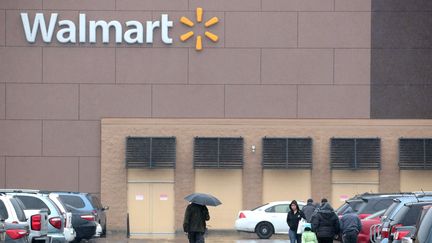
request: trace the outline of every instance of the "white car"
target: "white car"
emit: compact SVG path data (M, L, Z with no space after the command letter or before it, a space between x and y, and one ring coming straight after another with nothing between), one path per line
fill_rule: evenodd
M287 215L291 201L276 201L261 206L251 210L240 211L238 214L238 217L235 223L235 227L237 231L256 233L260 239L266 239L270 238L274 234L288 234L289 228L286 221ZM298 201L299 208L302 209L306 205L304 202Z

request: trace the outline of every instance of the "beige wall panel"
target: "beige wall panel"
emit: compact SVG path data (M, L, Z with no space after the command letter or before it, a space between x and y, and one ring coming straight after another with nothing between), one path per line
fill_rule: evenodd
M223 204L216 207L208 207L211 219L207 224L209 229L233 229L235 219L238 213L242 208L242 170L231 170L200 169L195 171L195 191L198 192L206 193L216 196Z
M128 169L128 182L159 182L163 181L168 182L173 182L174 180L174 170L170 169Z
M355 195L358 194L366 192L372 192L374 193L379 192L379 188L378 184L333 184L333 194L331 199L329 198L327 199L331 200L331 204L334 209L336 209L341 205L342 205L345 200L350 198Z
M377 170L361 170L357 171L353 170L333 170L332 175L332 182L335 183L365 183L363 182L372 183L379 183L379 171Z
M402 192L415 191L432 191L432 180L431 171L420 171L402 170L400 173L400 189Z
M332 173L332 196L330 200L331 204L335 209L341 205L345 200L350 198L355 195L366 192L379 192L379 170L363 170L359 171L347 170L334 170Z
M306 202L311 196L311 170L270 170L266 169L263 173L263 203L274 201L280 201L293 200L302 201Z

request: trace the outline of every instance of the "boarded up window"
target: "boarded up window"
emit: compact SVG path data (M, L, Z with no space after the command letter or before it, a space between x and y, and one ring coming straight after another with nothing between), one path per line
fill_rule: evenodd
M232 168L234 169L243 167L243 138L232 138L210 137L196 137L194 140L194 168Z
M331 138L331 153L330 157L331 161L331 169L380 169L381 156L380 151L380 138Z
M278 168L307 169L312 168L312 138L272 138L264 137L263 140L263 168Z
M174 168L176 160L176 137L128 137L126 140L126 168Z

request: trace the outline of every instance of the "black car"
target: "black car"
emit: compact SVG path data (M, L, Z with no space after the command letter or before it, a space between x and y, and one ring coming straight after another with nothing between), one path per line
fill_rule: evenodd
M79 217L74 217L77 223L82 222L80 218L90 222L93 221L95 225L100 224L102 231L100 236L106 235L107 226L106 228L107 220L105 211L109 209L109 207L103 207L98 198L94 195L89 193L73 192L56 192L59 196L60 199L70 211L74 214L79 215ZM89 239L90 231L89 229L85 236L84 239ZM96 228L91 236L91 237L95 236ZM77 238L79 232L77 230Z

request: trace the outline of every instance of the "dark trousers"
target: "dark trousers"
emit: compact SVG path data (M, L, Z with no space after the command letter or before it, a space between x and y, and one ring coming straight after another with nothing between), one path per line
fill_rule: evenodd
M290 243L301 243L302 234L301 236L301 234L297 234L296 231L290 230L289 231L289 235Z
M318 243L333 243L333 237L318 237Z
M189 243L203 243L205 242L204 237L204 232L188 232L188 235Z
M354 231L350 232L347 232L343 234L343 243L357 243L358 233Z

